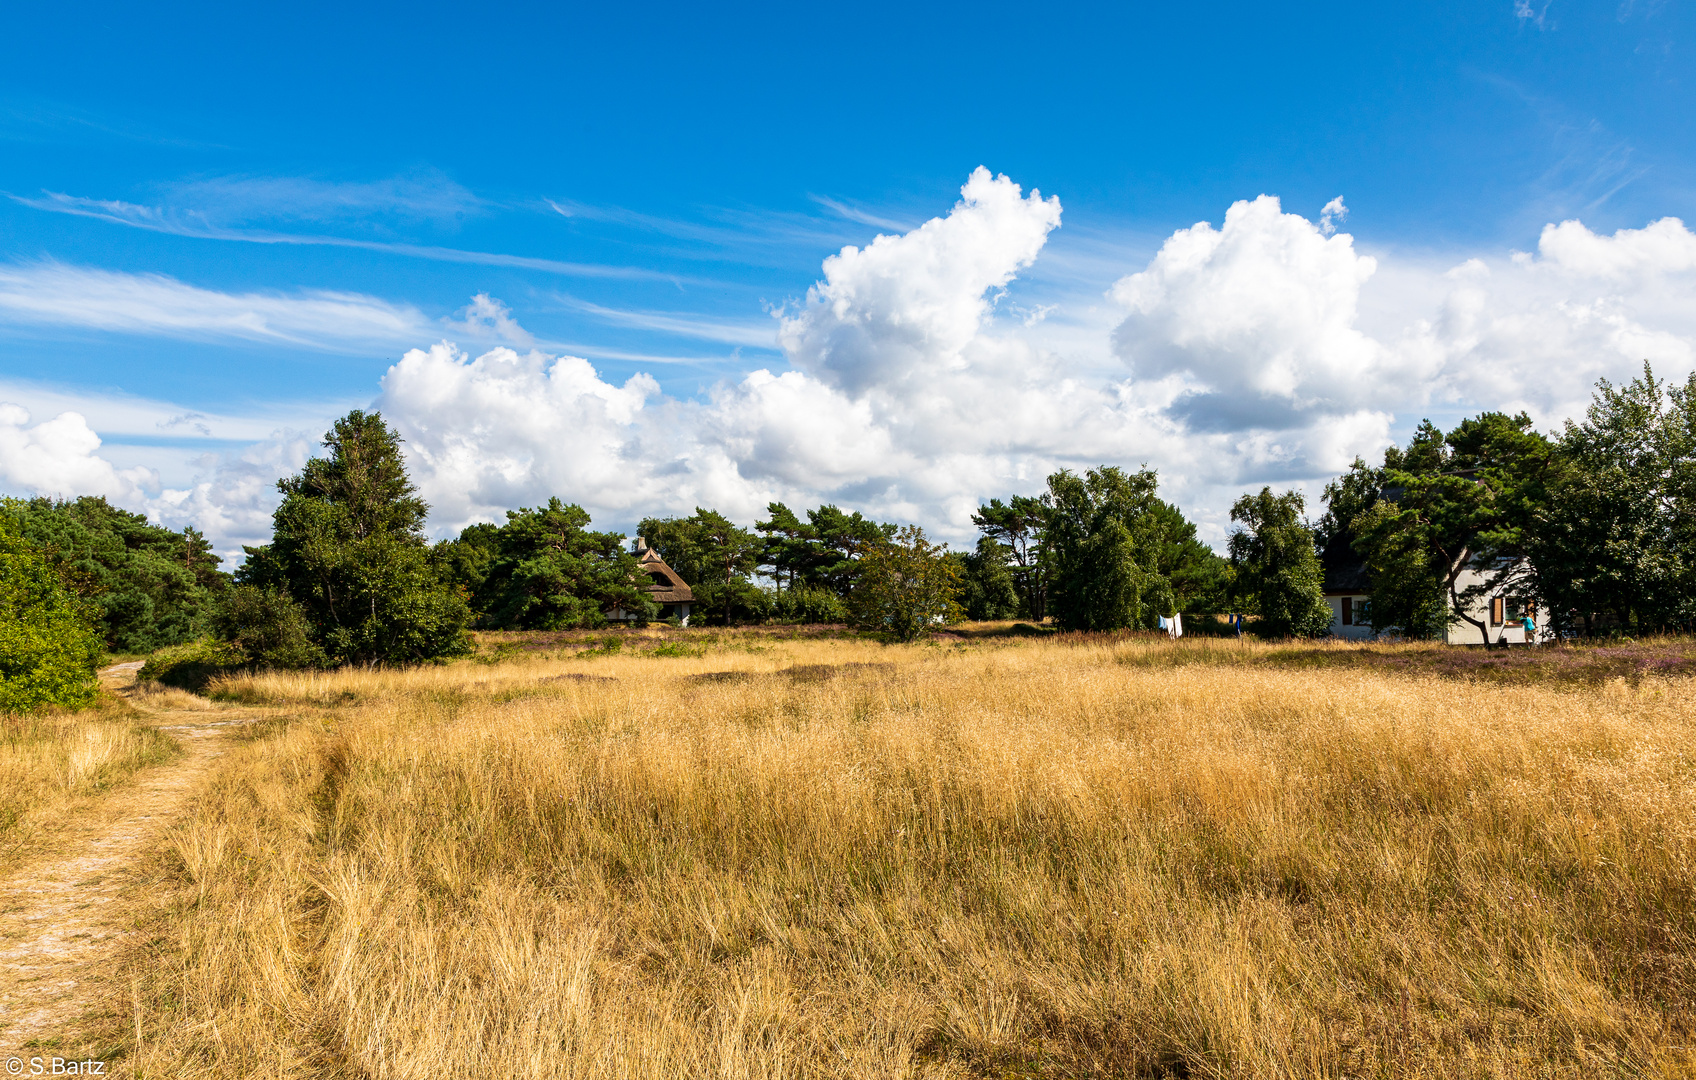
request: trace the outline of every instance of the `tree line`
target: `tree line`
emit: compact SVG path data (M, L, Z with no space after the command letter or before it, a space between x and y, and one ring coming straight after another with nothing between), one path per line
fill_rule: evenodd
M950 551L913 526L898 527L828 504L798 512L777 502L749 529L706 507L686 516L642 519L637 532L693 587L695 620L716 626L773 621L843 623L905 640L957 619L1022 619L1080 632L1148 628L1176 612L1192 616L1191 628L1218 629L1217 613L1243 612L1262 636L1322 636L1333 618L1323 592L1324 568L1356 563L1369 582L1373 629L1410 638L1438 637L1456 620L1490 631L1473 613L1483 594L1516 596L1560 633L1689 632L1696 628L1696 376L1671 386L1646 368L1624 387L1600 382L1585 416L1546 436L1525 416L1486 411L1445 432L1427 421L1375 466L1360 459L1324 488L1324 513L1310 521L1300 492L1262 489L1235 502L1225 556L1213 552L1178 508L1159 497L1157 473L1111 466L1053 473L1039 492L989 499L971 516L981 535L969 551ZM0 711L87 700L100 655L176 650L202 669L421 663L466 653L471 629L549 630L602 627L615 607L645 621L659 617L625 535L592 529L589 513L556 497L432 544L423 532L428 509L407 476L399 438L378 414L352 411L325 433L325 453L280 483L271 543L246 548L243 566L227 574L198 532L166 530L100 499L0 501Z

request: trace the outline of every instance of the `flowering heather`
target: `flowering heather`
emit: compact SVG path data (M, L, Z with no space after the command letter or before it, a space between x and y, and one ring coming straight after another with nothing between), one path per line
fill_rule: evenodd
M1391 672L1430 674L1450 678L1512 683L1542 683L1596 685L1620 678L1634 685L1645 677L1686 677L1696 675L1696 643L1684 638L1611 645L1556 645L1502 649L1432 644L1391 644L1337 645L1279 649L1263 655L1266 662L1287 666L1354 667Z

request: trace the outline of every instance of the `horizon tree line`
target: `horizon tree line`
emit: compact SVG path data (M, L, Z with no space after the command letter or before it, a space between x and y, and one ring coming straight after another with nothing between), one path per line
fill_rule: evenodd
M1374 467L1361 458L1324 488L1324 513L1310 520L1300 492L1265 489L1237 499L1224 557L1199 540L1195 524L1158 495L1157 473L1110 466L1053 473L1041 492L989 499L971 516L980 538L965 552L932 543L919 528L878 521L829 503L797 512L777 501L748 529L707 507L683 517L644 517L637 530L693 588L700 620L717 626L766 621L841 622L903 638L956 618L1044 620L1065 631L1151 629L1162 616L1244 612L1265 637L1313 637L1328 631L1323 568L1358 559L1371 579L1371 626L1409 638L1435 638L1457 619L1489 632L1470 612L1483 593L1519 596L1563 635L1696 630L1696 372L1680 385L1658 379L1649 366L1623 387L1601 380L1585 416L1546 436L1525 416L1486 411L1444 432L1427 420ZM226 574L198 532L166 530L99 500L0 499L0 614L11 628L0 646L0 702L35 700L19 686L84 687L46 692L71 700L88 689L98 652L143 653L210 640L207 664L295 667L432 662L468 651L468 628L546 630L603 626L612 607L656 617L623 533L591 530L588 512L557 497L432 544L423 532L428 509L407 475L399 437L378 414L353 410L325 433L326 454L280 482L271 543L246 548L244 565ZM69 619L88 631L60 650L42 645Z

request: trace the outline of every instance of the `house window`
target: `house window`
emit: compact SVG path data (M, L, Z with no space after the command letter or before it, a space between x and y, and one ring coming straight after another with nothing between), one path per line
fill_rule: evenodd
M1497 596L1491 599L1490 616L1491 625L1498 626L1504 624L1506 612L1506 602L1504 597Z
M1345 596L1341 598L1341 624L1346 626L1354 624L1354 598Z

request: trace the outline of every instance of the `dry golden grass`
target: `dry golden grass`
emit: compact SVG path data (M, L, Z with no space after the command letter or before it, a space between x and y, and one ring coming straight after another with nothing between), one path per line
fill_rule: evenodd
M138 712L121 700L106 696L95 709L24 715L0 714L0 865L10 863L40 844L42 829L64 814L74 801L120 785L139 768L172 759L180 752L172 740L143 723ZM189 695L179 695L206 709L208 704Z
M176 832L167 877L179 896L136 957L110 1026L138 1076L605 1077L1522 1076L1687 1075L1695 1041L1696 693L1684 678L1579 690L1493 689L1423 676L1241 664L1240 643L1010 641L953 648L769 640L749 651L666 658L633 654L233 680L224 695L296 708L295 721L251 733Z

